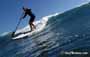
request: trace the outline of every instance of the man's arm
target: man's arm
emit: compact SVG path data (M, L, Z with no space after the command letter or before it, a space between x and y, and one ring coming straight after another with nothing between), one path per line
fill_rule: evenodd
M25 18L27 14L23 14L25 15L22 17L24 19Z
M25 18L27 14L23 13L23 16L19 19L24 19Z

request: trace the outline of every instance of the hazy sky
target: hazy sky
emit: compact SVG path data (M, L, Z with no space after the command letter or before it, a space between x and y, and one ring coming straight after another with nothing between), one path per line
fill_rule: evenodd
M33 12L36 16L36 20L40 19L41 17L45 16L59 12L63 12L76 7L76 6L81 4L84 3L89 2L89 0L0 0L0 34L4 32L13 31L15 29L16 25L19 20L20 17L22 13L22 6L28 7L32 9ZM22 21L20 25L20 27L23 27L27 25L28 23L29 18L27 17L23 20Z

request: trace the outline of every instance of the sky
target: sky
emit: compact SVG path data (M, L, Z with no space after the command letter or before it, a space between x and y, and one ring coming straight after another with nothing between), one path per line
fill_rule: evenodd
M20 17L22 16L22 11L23 13L22 7L24 6L32 9L33 13L37 16L36 17L35 21L40 19L45 16L52 15L50 14L59 13L57 12L61 13L76 7L77 6L83 4L81 3L86 3L90 1L88 0L0 0L0 34L6 32L11 32L15 29ZM22 28L28 25L28 23L29 17L27 16L26 18L22 20L20 26L19 24L19 28Z

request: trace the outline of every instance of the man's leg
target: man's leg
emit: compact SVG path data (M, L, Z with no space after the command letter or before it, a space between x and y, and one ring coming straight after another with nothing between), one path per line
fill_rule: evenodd
M32 22L32 26L34 27L35 30L36 28L36 27Z
M33 27L31 22L30 25L31 31L33 31Z
M31 29L30 31L24 32L25 35L27 33L33 31L33 28L31 23L29 21L29 25Z
M34 24L33 24L35 17L31 17L30 21L29 22L31 29L31 31L34 31L32 30L36 28Z

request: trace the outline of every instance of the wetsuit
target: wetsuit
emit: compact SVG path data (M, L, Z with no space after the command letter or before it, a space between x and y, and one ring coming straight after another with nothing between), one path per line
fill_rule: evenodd
M27 9L23 11L25 11L25 13L23 17L24 18L28 15L31 17L29 21L29 24L33 22L35 18L35 16L31 11L31 9Z

